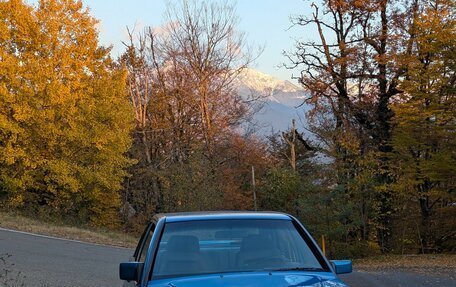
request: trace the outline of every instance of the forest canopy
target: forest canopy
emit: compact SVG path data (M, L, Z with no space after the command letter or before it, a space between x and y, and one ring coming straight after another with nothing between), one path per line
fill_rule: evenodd
M232 2L204 1L184 1L170 3L161 27L146 27L142 30L128 29L129 39L121 56L113 60L109 47L100 46L96 21L80 0L42 0L34 5L22 0L0 1L0 200L2 208L42 216L60 217L73 222L138 232L154 214L164 212L210 210L277 210L299 217L315 237L326 236L329 257L364 256L381 252L454 252L456 244L456 135L455 57L456 53L455 2L450 0L400 0L303 2L302 11L291 18L293 29L317 31L317 39L300 39L281 57L286 67L301 71L297 82L309 96L303 104L310 106L304 127L293 120L290 129L264 136L257 135L250 124L261 95L242 96L237 89L236 80L244 69L253 65L256 55L244 33L238 29L239 20Z

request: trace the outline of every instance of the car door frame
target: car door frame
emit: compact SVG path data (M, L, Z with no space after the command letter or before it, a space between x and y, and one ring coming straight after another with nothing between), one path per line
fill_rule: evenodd
M129 261L131 262L133 261L137 261L138 257L138 256L141 252L143 247L144 247L145 241L146 238L149 233L151 228L154 224L153 220L152 222L151 220L147 225L147 226L144 230L136 247L133 255L131 256Z
M142 284L143 280L142 280L144 273L147 273L146 267L145 269L146 262L148 258L151 245L150 245L154 239L154 236L157 231L157 219L158 218L154 217L152 219L147 225L142 234L133 254L130 258L129 262L138 262L141 255L143 249L146 248L145 244L146 244L148 236L151 232L153 232L151 240L150 240L146 256L143 263L144 263L143 269L141 273L141 277L139 281L124 282L123 286L125 287L142 286L146 286ZM153 231L150 230L153 228Z
M155 227L154 232L151 239L146 257L144 264L143 271L141 274L141 279L138 286L147 286L149 281L150 274L151 274L156 255L160 241L166 221L166 217L154 217L153 222L155 223Z
M130 262L137 262L138 260L138 255L142 253L141 252L144 246L147 236L154 225L154 221L152 219L147 225L143 232L132 256L130 256L129 261ZM130 287L139 286L140 281L123 281L122 287ZM144 272L144 267L143 270Z
M300 234L316 257L316 258L322 266L324 270L325 269L328 270L333 273L336 274L335 270L333 266L323 253L316 241L314 239L308 231L300 221L296 218L290 215L288 215L291 219L297 230Z

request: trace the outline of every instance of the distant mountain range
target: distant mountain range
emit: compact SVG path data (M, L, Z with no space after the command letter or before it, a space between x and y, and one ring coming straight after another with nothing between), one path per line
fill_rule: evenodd
M257 99L257 105L262 105L261 110L255 114L254 119L258 124L256 133L261 136L269 135L273 131L275 132L287 130L291 125L292 119L296 119L297 127L302 129L303 121L305 121L305 112L309 111L309 106L303 102L308 95L303 89L288 81L278 79L272 76L260 72L253 69L245 69L236 82L238 92L246 99Z

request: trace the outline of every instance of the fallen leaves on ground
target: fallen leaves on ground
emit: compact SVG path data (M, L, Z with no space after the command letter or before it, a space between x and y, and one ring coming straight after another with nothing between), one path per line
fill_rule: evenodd
M456 254L426 254L424 255L388 255L356 260L354 262L355 269L362 271L383 271L387 270L390 271L394 270L401 271L410 271L425 274L449 274L453 276L456 274Z
M100 230L82 228L78 227L61 225L48 222L44 222L39 220L26 217L17 214L0 211L0 227L3 228L27 232L44 235L93 243L107 245L122 247L133 248L136 246L137 239L127 234L106 230Z

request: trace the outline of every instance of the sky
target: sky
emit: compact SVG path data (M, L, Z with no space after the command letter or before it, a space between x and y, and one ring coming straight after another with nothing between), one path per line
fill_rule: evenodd
M239 0L235 2L237 13L240 19L238 27L240 31L245 32L248 43L257 47L262 46L264 50L252 68L271 75L283 80L291 80L292 75L298 75L299 71L293 71L277 67L288 61L282 54L283 50L293 51L294 39L306 38L310 36L309 31L298 27L291 28L290 16L298 14L308 14L311 1L299 0ZM123 49L122 41L127 40L126 27L134 27L141 28L147 26L159 26L163 21L163 15L168 1L164 0L82 0L89 7L93 16L101 22L99 27L101 45L113 45L113 56L116 57L122 53Z

